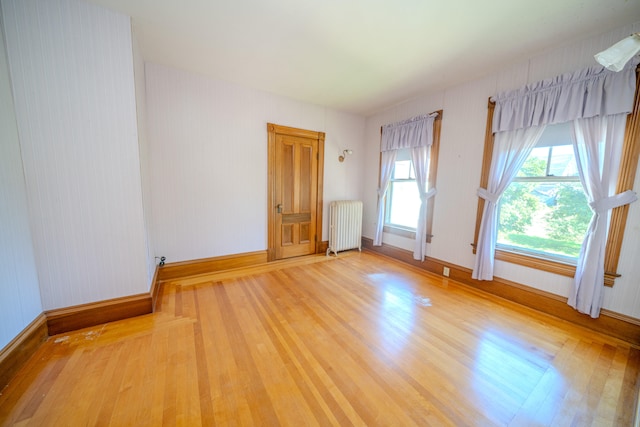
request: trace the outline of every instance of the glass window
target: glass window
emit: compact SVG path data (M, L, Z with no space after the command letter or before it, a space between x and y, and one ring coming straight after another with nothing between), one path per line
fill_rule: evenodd
M410 157L410 153L408 149L398 151L386 198L386 210L385 225L395 227L407 229L415 231L420 207L420 199L416 181L414 169Z
M415 235L421 202L415 176L415 172L411 160L410 149L402 149L397 151L394 167L385 198L385 209L384 232L407 238L415 239ZM439 110L433 126L433 143L430 147L428 171L427 176L428 183L427 188L436 188L437 164L440 140L440 133L443 111ZM428 231L432 230L435 201L432 197L427 204L426 226ZM431 234L427 234L426 242L431 243Z
M497 248L532 253L536 255L554 258L573 263L577 260L586 231L592 216L586 197L579 179L573 148L570 137L570 124L549 125L537 145L532 151L515 178L501 198L499 206L499 226Z
M508 209L515 210L514 204L509 205L509 194L504 195L501 208L503 226L499 232L498 244L495 253L496 259L570 277L575 276L575 240L568 236L580 234L579 227L588 206L568 201L579 196L577 175L571 170L572 160L567 160L567 156L572 157L567 146L571 145L566 135L569 130L561 125L553 125L546 128L542 138L531 156L544 159L546 152L545 175L537 178L547 180L546 184L551 187L555 186L555 194L535 197L535 202L528 196L524 196L530 203L540 203L544 200L548 201L553 209L542 208L542 212L532 216L531 225L521 223L519 232L517 218L509 217ZM636 137L636 131L640 126L640 109L636 109L628 116L621 157L622 162L615 192L622 192L633 188L636 173L640 139ZM605 286L612 286L619 275L617 271L628 212L628 205L611 210L605 258ZM566 240L573 249L558 250L558 245L554 245L557 254L540 259L539 253L554 254L546 247L541 250L541 245L514 244L518 237L534 236L534 230L543 230L546 239L553 238L551 231L558 237L563 231L563 227L567 228L560 240ZM490 171L494 140L491 126L495 103L489 100L480 188L486 188ZM484 204L484 200L479 196L475 231L472 246L476 249ZM521 178L525 178L528 171L535 170L534 160L529 160L513 185L523 185ZM533 225L538 217L549 218L555 225ZM509 191L532 195L532 189L525 190L514 188ZM640 90L636 90L634 105L640 103ZM539 181L537 190L547 191L551 188L541 187ZM636 75L637 87L640 87L640 76ZM553 211L553 214L543 215L544 210ZM557 219L562 213L566 221ZM558 181L554 184L552 179L551 175ZM535 180L531 179L529 185L534 184ZM567 207L576 207L575 212Z

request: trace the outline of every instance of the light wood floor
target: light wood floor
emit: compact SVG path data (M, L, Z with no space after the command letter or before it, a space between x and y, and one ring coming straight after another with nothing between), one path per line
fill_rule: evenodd
M355 425L552 426L627 426L633 423L640 365L640 349L482 294L438 276L434 276L371 253L348 252L329 258L323 256L164 284L157 313L50 338L0 396L0 425L63 426L259 425L268 426Z

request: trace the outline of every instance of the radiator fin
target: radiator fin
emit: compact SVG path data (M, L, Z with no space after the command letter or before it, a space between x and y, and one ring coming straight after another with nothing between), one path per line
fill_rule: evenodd
M363 206L362 201L342 200L344 201L334 201L330 203L329 236L329 245L327 251L327 256L333 251L337 257L338 252L351 249L356 249L361 250L362 233L362 216Z

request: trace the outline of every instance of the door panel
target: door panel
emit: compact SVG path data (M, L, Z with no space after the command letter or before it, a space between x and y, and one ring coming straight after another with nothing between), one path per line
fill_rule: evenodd
M312 207L312 202L316 200L316 166L317 140L287 135L276 135L276 201L280 200L281 209L276 214L276 224L279 224L280 231L276 237L276 255L277 259L311 254L315 253L315 211Z
M311 204L311 200L313 196L314 185L313 178L315 176L315 172L313 169L313 161L312 159L317 150L314 150L312 146L306 145L300 145L300 168L299 191L299 212L311 212L312 209Z
M324 134L292 128L287 128L275 125L269 125L269 175L270 179L269 248L269 259L279 259L317 253L317 237L321 229L322 200L321 193L321 166L320 154L323 150Z
M292 144L284 144L282 140L282 136L278 136L278 144L277 148L280 155L276 158L281 161L276 164L280 171L279 179L280 195L280 202L283 206L282 213L287 214L292 212L294 208L295 180L295 146Z

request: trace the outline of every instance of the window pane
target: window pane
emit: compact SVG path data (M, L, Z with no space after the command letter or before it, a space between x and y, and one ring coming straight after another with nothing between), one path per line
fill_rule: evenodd
M579 181L573 148L570 142L570 126L564 124L548 126L537 145L533 150L517 175L516 179L505 192L500 202L498 244L512 248L555 256L577 259L584 236L592 214ZM561 181L553 177L576 177L574 181Z
M549 167L549 175L554 176L578 176L573 147L572 145L562 145L560 146L551 147L551 155Z
M527 250L577 259L592 213L587 203L586 197L579 182L557 182L549 181L544 183L526 182L513 182L505 192L500 202L498 244Z
M415 229L417 225L417 220L419 212L420 203L420 199L418 195L417 185L414 180L407 182L391 182L390 197L388 221L389 224L398 225Z
M393 175L392 179L410 179L411 171L411 162L408 160L403 160L401 161L396 161L395 164Z
M532 151L518 173L516 177L539 177L546 176L547 164L549 156L549 147L535 147Z

